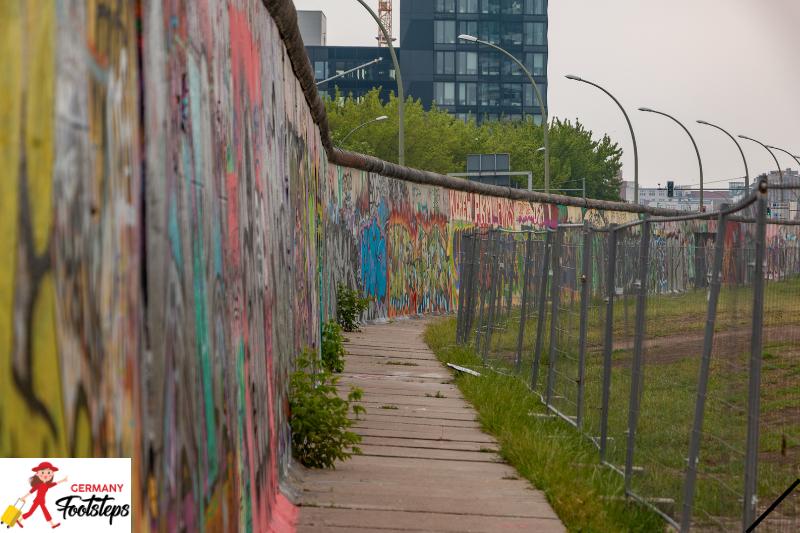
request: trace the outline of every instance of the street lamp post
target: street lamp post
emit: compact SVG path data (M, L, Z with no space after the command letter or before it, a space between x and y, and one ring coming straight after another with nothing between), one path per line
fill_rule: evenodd
M772 151L769 146L762 142L750 137L743 135L738 135L738 137L747 140L751 141L763 147L772 157L775 163L778 170L780 182L781 186L783 183L783 175L781 167L779 162L776 156ZM782 203L784 197L784 193L782 189L781 190L780 195Z
M699 199L700 211L703 211L704 207L704 195L703 172L702 162L698 147L693 137L686 126L674 117L664 112L645 107L640 107L639 110L645 112L655 113L666 117L678 124L686 133L689 137L694 147L698 160L700 179L700 192Z
M544 163L545 193L549 193L550 189L550 169L549 146L549 130L547 113L541 93L530 71L514 56L509 52L502 48L492 43L477 38L471 35L466 34L462 34L457 37L460 40L484 45L494 49L504 54L517 64L521 70L525 73L532 85L538 101L542 118L543 132L543 141L545 150Z
M322 80L316 83L318 87L326 83L344 76L348 74L358 70L369 66L382 61L382 57L378 57L368 62L353 68L340 73L336 75Z
M768 145L768 148L782 152L788 155L792 158L800 165L800 156L793 155L792 153L786 150L772 145Z
M729 137L736 145L742 157L745 169L745 190L749 192L749 172L746 158L740 143L736 139L733 135L721 127L715 124L710 123L703 120L697 120L697 124L706 125L715 128L721 131Z
M372 8L363 0L355 0L359 3L368 11L377 24L386 42L392 60L395 68L396 74L398 102L398 117L399 121L398 142L398 162L401 166L405 164L404 120L404 92L400 67L392 42L392 38L379 18Z
M603 87L593 82L574 75L566 75L566 78L571 80L585 83L594 87L600 90L610 97L615 102L622 112L629 128L633 144L634 156L634 203L639 204L639 196L638 191L639 187L638 162L638 149L635 134L629 117L626 111L616 97Z
M339 145L343 145L344 142L354 133L364 127L368 125L373 123L387 120L389 116L383 115L378 117L377 117L363 123L357 126L350 131L339 141Z

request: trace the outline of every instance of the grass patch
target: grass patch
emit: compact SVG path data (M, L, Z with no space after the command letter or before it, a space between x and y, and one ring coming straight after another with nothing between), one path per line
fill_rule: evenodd
M584 471L580 471L573 465L597 462L597 449L560 420L530 416L529 413L544 413L543 406L521 381L511 376L485 372L478 378L467 375L456 375L456 383L468 401L476 407L483 429L495 436L500 446L499 454L536 487L544 492L556 512L570 531L593 532L628 531L664 531L664 523L655 513L624 500L605 499L601 496L620 497L624 494L623 479L608 469L596 469L589 475ZM425 339L440 361L470 367L480 366L481 360L470 348L454 346L455 319L446 319L432 323L426 330Z
M446 396L440 391L438 391L434 394L429 393L425 393L426 398L427 397L434 398L441 398L439 399L446 398Z
M397 410L398 408L398 406L394 405L384 405L380 406L380 409L391 410Z
M410 362L398 361L390 360L385 363L386 365L407 366L419 366L418 364Z

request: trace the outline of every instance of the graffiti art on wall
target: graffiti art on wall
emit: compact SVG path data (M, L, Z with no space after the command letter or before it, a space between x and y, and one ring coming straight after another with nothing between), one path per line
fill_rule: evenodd
M0 95L0 302L0 453L11 456L94 455L131 456L134 467L135 531L270 531L291 522L293 509L278 489L289 465L288 378L296 355L304 348L318 349L321 322L334 316L336 287L347 285L370 297L369 320L454 311L457 299L460 234L472 227L543 228L561 220L582 221L583 211L443 190L328 164L318 131L275 24L260 0L201 0L190 2L91 0L32 1L12 0L0 3L0 48L4 63L4 90ZM519 283L519 268L507 268L508 283Z

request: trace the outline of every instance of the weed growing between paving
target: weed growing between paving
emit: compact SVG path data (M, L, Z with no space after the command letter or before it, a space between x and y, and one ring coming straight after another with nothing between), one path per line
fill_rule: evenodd
M362 452L357 446L361 441L361 437L348 429L355 423L348 416L351 409L355 416L365 412L364 408L356 403L362 398L363 391L352 386L345 400L337 395L337 384L339 379L323 368L314 373L313 356L309 350L305 350L297 359L297 370L292 374L290 382L290 424L292 432L292 448L294 456L305 466L313 468L334 468L336 461L342 461Z
M546 413L544 407L519 379L483 369L481 378L458 374L455 381L465 398L475 406L484 429L496 437L500 446L500 454L538 489L544 492L556 512L570 531L593 532L636 531L664 531L664 523L655 513L624 500L623 479L597 463L597 450L573 429L557 419L533 416ZM426 330L425 341L443 363L452 363L480 370L481 361L471 348L455 346L455 319L444 319L432 323Z

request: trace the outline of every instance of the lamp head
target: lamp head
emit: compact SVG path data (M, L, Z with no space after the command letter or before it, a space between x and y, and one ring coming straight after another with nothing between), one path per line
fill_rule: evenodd
M648 107L638 107L639 111L648 112L654 112L656 111Z
M373 120L377 121L375 122L384 121L388 119L388 116L384 115L377 117Z
M568 79L576 81L584 81L579 76L571 75L572 74L568 74L564 76Z
M699 124L706 125L710 125L709 123L703 120L697 120L696 122Z
M478 42L478 38L468 34L460 34L458 37L459 40L476 43Z
M541 147L539 148L534 152L541 152L545 151L545 147Z

